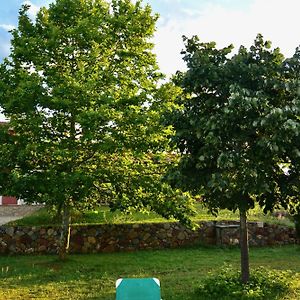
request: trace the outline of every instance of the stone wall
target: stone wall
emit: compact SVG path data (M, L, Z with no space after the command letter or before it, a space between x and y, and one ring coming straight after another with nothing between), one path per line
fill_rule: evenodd
M269 246L278 245L293 244L297 243L296 233L294 228L272 224L269 224L261 222L248 222L248 228L249 246ZM223 245L235 245L239 243L239 227L235 228L226 228L222 229L221 238L220 236L218 240L218 234L216 234L216 244ZM238 225L238 222L220 222L224 225L229 224L233 224Z
M149 249L174 248L199 244L213 245L217 244L228 245L233 245L238 244L239 228L227 228L223 226L221 232L216 233L216 222L201 222L199 228L195 231L188 230L177 223L140 224L102 225L72 226L71 230L70 253L89 253L106 252L129 251ZM5 254L28 253L57 253L57 243L60 233L59 227L12 227L0 226L0 253ZM260 246L290 244L296 242L295 231L293 228L265 224L261 228L261 224L253 223L249 223L249 237L250 245ZM222 222L221 224L225 225L229 222Z

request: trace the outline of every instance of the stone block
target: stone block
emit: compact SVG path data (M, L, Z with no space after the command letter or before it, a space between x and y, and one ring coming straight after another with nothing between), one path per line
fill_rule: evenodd
M54 235L54 229L53 228L49 228L47 231L47 235L50 236Z
M87 238L89 244L96 244L96 238L93 236L89 236L88 239Z

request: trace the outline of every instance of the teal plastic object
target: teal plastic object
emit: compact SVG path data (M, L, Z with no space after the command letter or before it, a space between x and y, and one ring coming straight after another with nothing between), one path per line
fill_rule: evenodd
M158 279L154 278L126 278L122 279L118 279L116 282L116 300L161 300L160 283Z

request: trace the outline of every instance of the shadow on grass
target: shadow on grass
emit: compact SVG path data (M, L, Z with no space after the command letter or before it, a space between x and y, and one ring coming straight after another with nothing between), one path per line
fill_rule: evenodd
M162 295L165 300L199 300L202 295L194 295L194 291L199 287L201 282L209 272L217 270L226 262L232 264L235 270L239 269L239 248L195 247L190 248L149 251L142 251L130 253L99 254L81 255L70 255L67 261L63 262L57 260L57 256L18 256L8 257L0 256L0 288L12 288L20 293L24 290L29 290L36 293L42 300L47 298L40 296L46 291L58 293L46 299L67 299L72 291L78 296L69 299L94 299L111 300L115 299L115 282L118 278L127 277L158 277L162 284ZM300 272L300 264L299 247L288 246L273 248L250 248L251 257L250 261L252 265L262 265L273 268L291 269L296 272ZM61 298L58 290L62 291Z

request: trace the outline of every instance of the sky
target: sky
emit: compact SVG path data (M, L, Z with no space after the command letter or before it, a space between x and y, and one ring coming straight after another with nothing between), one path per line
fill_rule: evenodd
M296 47L300 45L300 0L295 0L142 0L151 5L154 12L160 14L154 39L155 46L154 50L157 56L158 63L162 72L169 76L179 70L184 70L185 66L180 53L183 48L182 35L189 37L196 35L204 42L213 41L217 42L217 47L222 47L232 44L238 49L240 45L249 47L258 33L262 33L266 40L271 40L274 47L279 47L286 57L292 56ZM2 1L0 3L0 62L9 55L10 43L10 35L7 31L17 26L18 10L23 3L31 4L31 8L29 12L33 18L41 6L47 6L53 0L32 0L28 1L20 0Z

